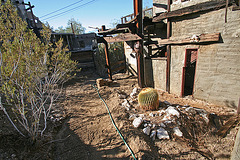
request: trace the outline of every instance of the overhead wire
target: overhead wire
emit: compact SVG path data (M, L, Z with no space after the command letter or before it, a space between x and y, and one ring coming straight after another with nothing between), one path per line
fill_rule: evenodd
M82 7L92 3L98 0L92 0L90 1L78 6L65 11L52 16L48 17L44 19L43 20L43 21L50 20L57 18L63 15L76 10Z
M81 1L78 1L69 5L54 11L44 15L38 18L42 18L50 15L57 12L65 9L74 5L83 1L84 0L79 0Z

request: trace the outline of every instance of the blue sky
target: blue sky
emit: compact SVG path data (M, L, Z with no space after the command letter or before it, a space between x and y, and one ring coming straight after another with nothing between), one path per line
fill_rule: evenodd
M46 21L55 29L61 26L65 27L67 25L67 21L72 18L81 22L83 26L87 29L86 32L97 31L89 28L87 26L96 27L101 27L101 25L106 25L107 27L111 27L111 23L118 21L120 21L121 17L133 13L133 0L84 0L70 7L45 17L41 17L43 16L74 3L78 2L80 0L25 0L25 3L29 2L36 7L33 10L34 14L39 17L41 21L45 22ZM143 0L143 5L145 6L152 7L152 0ZM67 10L72 10L65 14L61 15L45 20L43 19L53 16ZM87 4L75 10L72 9L79 6L89 2L92 1L92 3Z

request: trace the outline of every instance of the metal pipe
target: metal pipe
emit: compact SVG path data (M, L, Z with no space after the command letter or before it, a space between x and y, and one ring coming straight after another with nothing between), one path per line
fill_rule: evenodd
M137 62L138 80L138 84L140 88L143 88L144 86L144 69L143 52L143 40L140 40L136 42L134 46L134 49L137 55ZM137 34L141 37L143 37L143 26L142 9L142 0L134 0L134 16L137 17L136 20Z
M167 59L166 74L166 90L169 94L170 92L170 71L171 55L171 49L170 45L167 45L167 49L166 47L167 53ZM167 39L169 39L171 35L171 24L170 19L167 19ZM167 11L170 12L171 0L168 0L168 2Z

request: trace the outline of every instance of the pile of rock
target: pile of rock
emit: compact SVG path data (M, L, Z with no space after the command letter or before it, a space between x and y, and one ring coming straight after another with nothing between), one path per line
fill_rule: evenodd
M137 100L137 96L140 90L135 88L134 88L133 92L128 97L127 95L120 105L125 108L129 115L129 119L133 121L132 123L135 128L142 129L143 133L149 136L153 141L157 138L162 140L163 139L170 139L174 137L195 138L190 136L197 136L208 131L213 128L219 129L222 125L220 120L218 116L213 113L209 113L205 110L188 106L174 105L166 101L162 102L157 111L153 111L143 112L137 109L138 107Z

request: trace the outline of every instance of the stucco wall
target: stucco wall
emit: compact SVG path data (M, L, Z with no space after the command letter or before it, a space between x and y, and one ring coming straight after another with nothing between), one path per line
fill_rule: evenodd
M131 73L137 73L137 63L136 54L133 50L132 48L133 46L133 42L124 42L124 52L126 57L126 61L128 65L130 65L129 69L133 72ZM134 74L135 76L138 74ZM133 57L134 56L136 57Z
M166 58L162 58L158 57L160 58L145 59L145 78L145 83L147 86L154 87L154 88L164 90L166 87Z
M198 53L198 57L196 69L194 92L194 97L200 99L201 99L221 105L228 105L232 107L236 107L240 96L240 22L240 11L232 11L230 6L228 12L227 23L225 23L225 9L199 14L191 15L176 19L172 23L172 37L192 36L193 34L214 33L221 32L222 43L218 43L202 45L191 45L171 46L172 53L171 60L171 70L170 89L172 93L180 94L181 89L182 69L184 62L185 48L199 48Z

